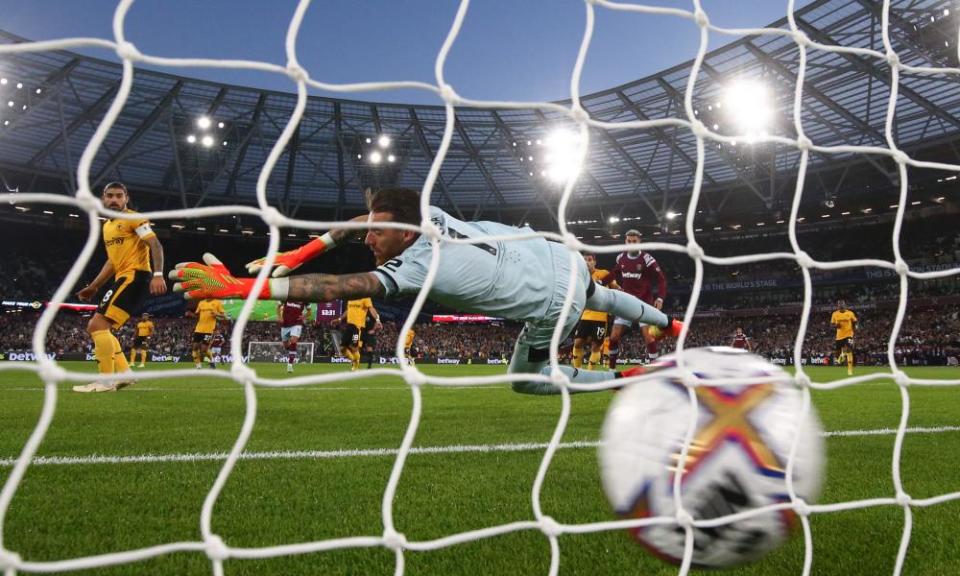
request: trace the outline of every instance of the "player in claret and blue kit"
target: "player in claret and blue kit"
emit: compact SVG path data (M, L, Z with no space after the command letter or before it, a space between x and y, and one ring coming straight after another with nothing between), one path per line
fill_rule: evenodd
M282 301L277 304L277 313L278 321L281 327L281 339L287 352L287 364L286 371L290 373L294 372L294 365L298 359L298 343L302 333L305 320L309 319L310 311L308 305L302 302L290 301Z
M620 253L617 257L615 266L611 271L610 276L623 290L658 310L662 309L666 292L666 278L655 258L649 253L637 250ZM657 338L652 334L647 323L634 319L617 316L614 321L610 335L609 356L609 368L615 370L620 350L620 343L626 331L635 327L639 328L645 343L648 361L654 361L658 356ZM625 233L625 244L639 244L641 240L639 231L631 229ZM655 297L652 289L655 283L657 288Z
M572 259L566 246L537 237L513 241L478 240L482 236L529 234L530 228L521 229L493 222L464 222L435 207L430 207L430 221L440 235L438 270L429 292L429 299L456 310L500 317L524 323L509 364L509 373L549 373L549 349L553 331L560 318L573 269L573 298L561 331L564 337L571 335L584 308L611 313L634 322L649 324L655 337L678 336L683 324L633 296L594 283L581 256ZM378 227L379 223L421 224L420 199L416 191L398 188L381 190L370 198L368 214L354 219L370 225L364 241L375 256L377 267L373 272L340 275L310 274L280 278L305 262L304 254L315 256L345 239L351 231L337 228L299 249L276 257L274 278L264 284L257 298L308 302L368 297L387 298L416 294L423 288L434 250L429 237L408 229ZM181 263L169 276L176 281L175 289L190 299L215 298L245 298L252 290L254 278L236 278L212 254L204 254L204 262ZM570 367L560 367L576 383L601 383L619 377L621 373L581 371ZM515 391L532 394L556 394L561 389L550 381L529 380L512 383ZM248 264L251 273L263 266L263 259Z

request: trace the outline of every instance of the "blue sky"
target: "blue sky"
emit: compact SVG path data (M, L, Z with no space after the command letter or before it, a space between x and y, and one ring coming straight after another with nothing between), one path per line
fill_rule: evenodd
M447 78L463 96L482 99L555 100L569 97L569 80L586 19L583 0L474 0L446 67ZM459 4L453 0L314 0L307 14L298 41L298 56L313 78L328 82L418 80L433 82L433 63ZM137 0L127 18L127 35L144 53L175 57L245 58L284 64L284 35L297 2L290 0L263 1L247 0ZM697 30L693 22L675 17L618 12L600 8L582 82L582 93L594 92L657 72L693 58L697 45ZM111 23L115 0L0 0L0 28L27 38L39 40L81 35L112 38ZM786 15L786 0L702 0L713 23L729 27L765 26ZM286 91L294 89L289 78L258 72L176 68L167 72L229 83ZM386 93L351 94L344 97L367 100L437 104L435 96L418 90ZM692 2L648 0L648 4L691 8ZM711 35L711 49L728 43L732 36ZM87 53L109 59L116 59L109 51L95 50Z

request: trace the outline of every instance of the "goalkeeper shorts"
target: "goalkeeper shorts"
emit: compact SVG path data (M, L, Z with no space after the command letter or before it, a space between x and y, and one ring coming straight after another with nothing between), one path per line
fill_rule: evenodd
M99 305L96 311L111 321L114 328L121 326L134 314L138 312L149 293L149 286L152 276L150 271L136 270L116 276L113 283L104 286L98 294Z

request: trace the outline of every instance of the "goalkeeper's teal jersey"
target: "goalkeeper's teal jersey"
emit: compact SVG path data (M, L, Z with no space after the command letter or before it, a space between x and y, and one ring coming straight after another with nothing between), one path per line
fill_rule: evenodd
M550 317L563 302L569 277L570 255L565 246L539 237L525 240L485 241L473 244L456 244L441 242L439 254L439 268L429 296L432 300L457 310L491 315L518 321L536 321ZM416 294L423 285L433 255L429 237L422 235L397 257L381 265L375 272L384 286L388 297L407 294ZM446 238L473 238L496 235L514 235L533 231L491 222L463 222L435 207L431 207L431 219ZM572 313L576 320L582 310L589 274L582 258L578 254L575 261L582 270Z

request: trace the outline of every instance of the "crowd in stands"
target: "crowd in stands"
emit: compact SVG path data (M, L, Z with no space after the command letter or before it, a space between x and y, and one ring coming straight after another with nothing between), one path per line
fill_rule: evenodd
M734 328L742 327L749 338L754 351L768 358L792 360L800 314L772 310L768 313L706 313L695 316L689 332L687 346L730 345ZM514 324L415 324L414 358L453 358L483 362L489 359L509 359L520 326ZM947 365L951 358L960 358L960 313L957 309L926 308L909 311L905 317L895 347L896 362L903 365ZM887 348L897 309L889 307L866 307L861 309L851 306L859 318L855 341L857 364L887 364ZM64 312L57 316L47 335L47 350L58 354L91 352L91 344L85 329L87 316L73 312ZM155 318L156 330L150 344L150 352L157 355L189 356L195 320L183 318ZM829 323L830 309L821 307L810 314L801 356L816 362L830 362L833 355L834 329ZM25 312L0 314L0 352L30 351L32 332L40 313ZM279 326L272 322L250 322L245 329L243 351L249 341L279 342ZM331 329L318 325L308 325L301 342L315 342L315 356L336 354L329 338L324 335ZM400 324L389 320L377 337L376 355L393 356ZM637 333L623 339L620 357L626 359L644 359L646 347ZM120 331L118 337L127 348L134 338L132 321ZM219 326L227 341L223 350L229 350L231 325L225 322ZM671 353L675 342L665 341L660 345L661 353ZM561 349L561 355L566 359L570 344L568 340Z
M791 358L803 300L802 275L795 262L787 259L733 266L705 265L704 282L689 340L691 346L729 344L734 327L741 324L758 352L768 357ZM809 319L803 350L805 358L830 358L834 334L828 320L833 303L842 296L861 319L856 337L857 362L884 363L900 290L899 279L893 272L873 267L869 276L863 270L812 270L814 311ZM0 260L0 299L45 302L56 289L81 247L83 235L78 230L10 226L0 229L0 241L17 248ZM954 275L938 279L909 281L909 308L894 349L898 362L940 364L960 355L960 277ZM415 356L470 359L509 358L519 330L517 324L469 325L417 323L414 350ZM891 223L804 233L801 227L800 244L814 258L821 261L863 258L892 260ZM899 246L911 267L948 267L960 264L960 234L951 215L937 218L906 221ZM235 269L262 250L262 243L211 237L199 241L174 237L164 240L168 263L188 259L199 251L215 249ZM707 254L724 256L775 251L792 252L785 235L754 236L718 236L698 238ZM679 316L688 302L693 276L693 262L684 254L661 251L654 253L668 276L669 296L664 310ZM59 353L83 353L91 348L84 315L65 310L58 315L47 336L47 350ZM28 307L0 313L0 352L30 350L33 329L40 312ZM159 316L150 349L157 355L189 355L194 320ZM318 262L320 268L347 272L350 266L369 266L354 256L369 256L365 248L358 245L338 251L344 260ZM251 322L243 335L247 341L278 341L278 327L275 323ZM378 339L377 353L390 357L394 351L399 323L387 321ZM310 325L300 340L317 343L316 355L333 353L325 328ZM622 343L621 358L643 358L644 346L639 336L628 336ZM88 264L79 285L93 277L104 261L101 253ZM117 334L125 347L131 344L135 318ZM666 235L643 240L682 241L683 237ZM613 255L603 254L599 266L611 267ZM221 326L229 347L230 325ZM402 320L403 310L388 316ZM673 344L665 343L661 351L669 352Z

